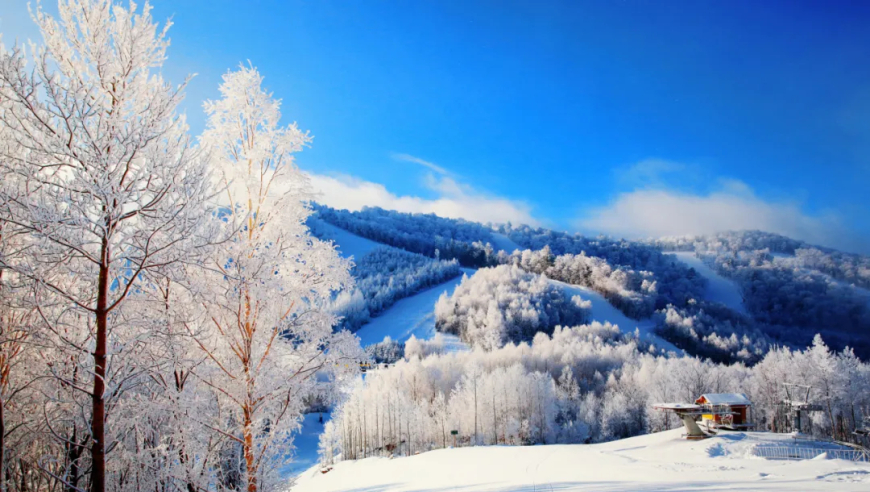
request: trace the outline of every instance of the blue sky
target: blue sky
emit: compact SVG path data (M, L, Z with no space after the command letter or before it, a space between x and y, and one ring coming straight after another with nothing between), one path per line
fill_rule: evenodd
M483 220L529 222L565 230L633 236L712 232L721 229L761 228L852 251L870 252L870 60L870 3L649 1L490 2L320 1L252 2L154 0L154 16L161 21L172 16L170 57L163 72L174 82L194 72L184 109L196 134L205 125L200 102L216 96L221 74L248 59L264 74L268 88L284 101L284 117L315 135L313 146L300 154L297 161L333 205L354 208L367 204ZM0 29L7 44L14 38L37 37L22 2L0 2Z

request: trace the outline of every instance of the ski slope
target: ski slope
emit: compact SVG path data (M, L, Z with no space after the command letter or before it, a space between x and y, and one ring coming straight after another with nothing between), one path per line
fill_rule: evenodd
M304 414L300 429L295 433L293 442L294 450L292 461L280 469L280 472L282 477L290 477L295 476L304 471L319 464L318 448L320 436L323 433L324 425L331 417L330 413L324 412L323 414L317 413ZM324 422L320 423L321 414Z
M870 464L821 458L802 461L775 461L752 456L752 449L757 446L794 446L790 435L759 433L727 433L702 441L688 441L680 437L683 429L669 431L600 444L584 445L494 446L436 450L409 457L375 458L337 463L326 475L317 466L301 474L291 492L412 492L603 491L768 491L870 491Z
M318 231L323 233L322 239L327 240L331 240L335 243L343 257L359 259L372 250L379 247L391 247L354 234L317 218L312 218L311 221L315 221Z
M442 292L446 292L451 295L462 279L462 275L451 280L398 301L390 308L364 325L356 334L361 339L361 345L365 346L380 342L387 336L396 341L404 342L412 335L419 339L427 340L432 338L436 335L434 313L434 306ZM460 350L468 347L454 335L443 334L448 350ZM474 274L474 270L463 268L462 272L469 276Z
M618 326L623 333L632 333L636 328L640 335L641 339L667 351L672 351L682 355L683 351L672 344L656 335L653 331L655 324L652 319L635 320L628 317L611 304L599 293L589 288L570 284L550 279L549 281L565 290L569 296L578 295L584 300L592 301L591 314L592 321L607 322Z
M461 281L462 276L453 279L400 300L364 325L356 334L360 338L362 347L383 341L388 336L396 341L403 342L413 335L419 339L427 340L433 338L436 333L434 319L434 306L441 293L447 291L449 295ZM360 258L377 247L392 247L359 236L321 220L315 218L317 229L323 233L323 239L333 240L343 257ZM455 336L443 334L447 350L462 350L468 347ZM462 268L462 273L473 276L474 270Z
M743 303L742 295L739 288L735 282L720 275L711 268L700 259L696 257L694 252L675 252L669 254L674 254L678 259L690 267L694 268L696 272L708 280L705 296L705 300L713 302L718 302L723 304L733 310L743 314L748 314Z
M523 250L523 248L503 234L493 232L492 235L493 241L493 245L497 250L501 250L507 253L511 253L515 250Z

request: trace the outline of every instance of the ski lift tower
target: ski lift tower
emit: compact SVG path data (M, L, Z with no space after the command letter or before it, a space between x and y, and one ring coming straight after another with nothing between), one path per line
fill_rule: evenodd
M657 410L673 412L682 420L687 432L685 436L688 440L700 440L711 436L698 426L697 421L704 413L703 409L700 405L689 403L657 403L652 406Z
M823 411L823 407L815 403L810 403L809 399L812 386L790 383L782 383L786 393L786 397L781 403L786 409L790 416L793 420L795 431L801 433L801 412L805 413Z

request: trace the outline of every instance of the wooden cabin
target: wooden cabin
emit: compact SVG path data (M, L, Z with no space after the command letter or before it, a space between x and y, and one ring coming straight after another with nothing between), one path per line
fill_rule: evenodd
M739 393L712 393L701 395L694 403L702 408L701 423L709 429L715 429L722 428L734 430L740 430L755 427L749 421L749 412L752 404L745 394Z

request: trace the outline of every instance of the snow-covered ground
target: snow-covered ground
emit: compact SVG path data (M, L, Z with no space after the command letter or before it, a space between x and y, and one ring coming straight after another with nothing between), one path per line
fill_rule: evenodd
M657 336L653 331L655 324L652 319L635 320L628 317L611 304L599 293L589 288L570 284L554 280L549 280L567 291L571 295L579 295L582 299L591 301L592 305L591 311L592 321L607 322L618 326L623 333L634 332L636 328L642 339L652 343L657 347L682 355L683 351L667 341Z
M511 253L515 250L522 250L522 248L516 243L503 234L492 232L493 242L493 246L498 250L502 250L507 253Z
M685 264L695 269L696 272L707 279L708 283L705 295L705 300L715 302L719 302L740 313L747 314L746 310L743 304L742 296L738 286L735 282L720 275L707 265L700 259L696 257L694 252L675 252L674 255Z
M331 240L336 244L342 256L348 258L352 257L359 259L367 253L378 247L391 247L354 234L317 218L309 219L316 222L316 228L323 233L322 239Z
M319 464L318 446L320 436L323 431L324 425L331 417L330 413L326 412L322 414L316 413L304 414L301 427L294 435L294 452L292 461L281 469L281 475L289 478ZM323 423L319 422L322 415Z
M793 446L790 435L759 433L727 433L702 441L687 441L681 437L681 429L594 445L495 446L437 450L410 457L365 459L338 463L329 473L322 474L317 466L301 474L291 492L388 492L411 491L444 492L571 491L578 490L601 491L722 491L741 490L764 491L870 491L870 464L820 458L803 461L777 461L752 456L754 446Z
M434 322L434 306L441 293L447 291L450 295L461 280L461 276L417 293L399 301L363 326L356 334L361 340L361 345L365 346L380 342L387 336L397 341L404 342L413 335L420 339L432 339L436 333ZM323 239L333 240L343 257L360 258L377 247L392 247L356 235L319 219L311 219L317 222L317 229L323 233ZM448 350L461 350L468 347L453 335L443 335ZM474 270L462 268L463 273L473 276Z
M434 306L440 295L444 292L451 294L461 280L461 276L398 301L394 305L362 327L356 334L361 340L361 344L365 346L380 342L388 335L394 340L402 342L407 340L411 335L424 340L432 338L436 335L434 313ZM459 350L467 347L456 336L444 334L445 339L448 350ZM463 268L463 273L470 276L474 274L474 270Z

